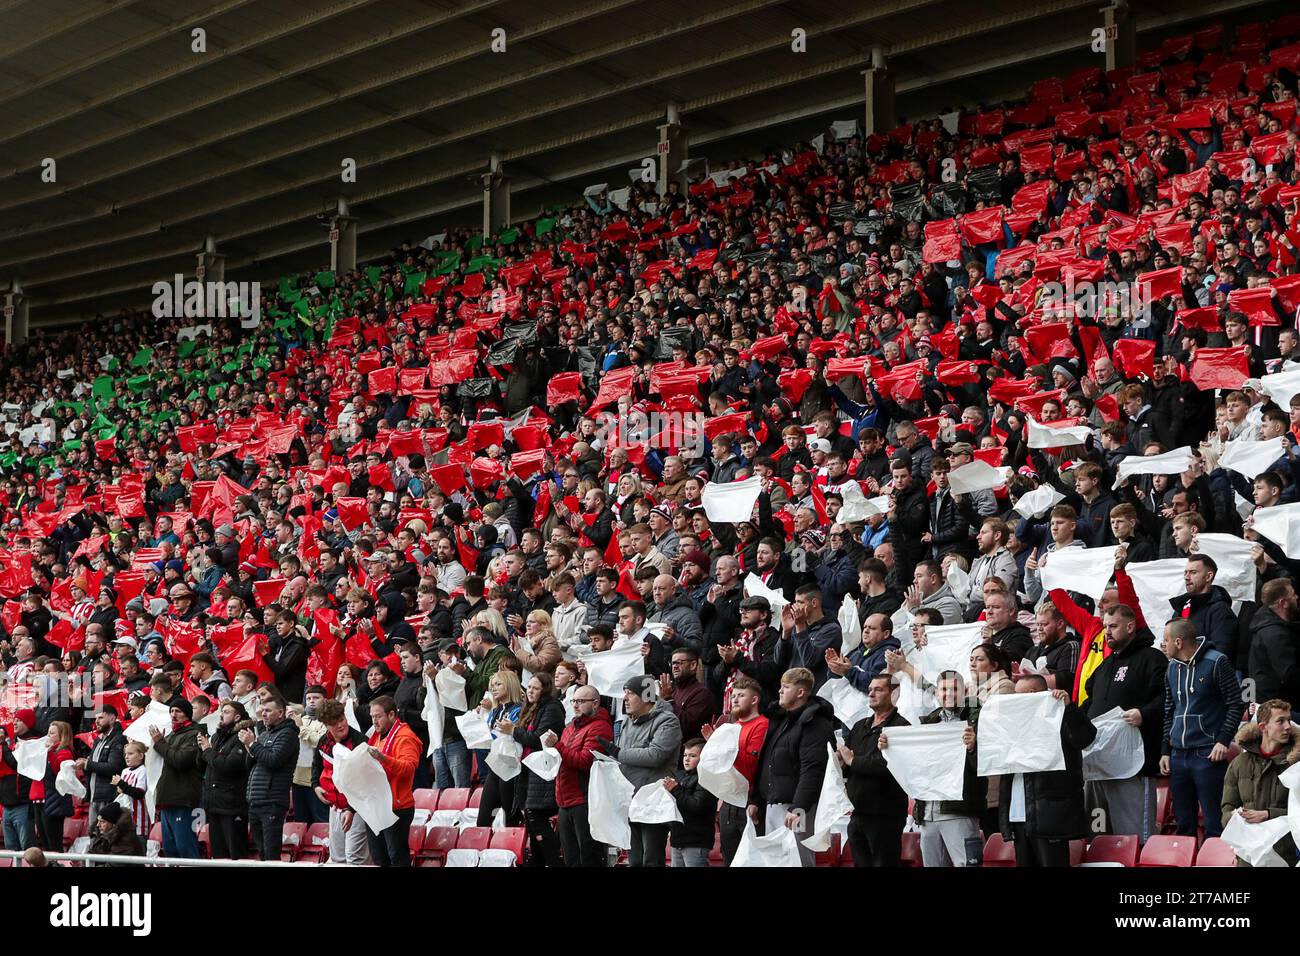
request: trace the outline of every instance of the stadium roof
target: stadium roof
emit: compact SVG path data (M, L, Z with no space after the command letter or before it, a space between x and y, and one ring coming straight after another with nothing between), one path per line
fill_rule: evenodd
M829 120L862 117L862 70L881 46L897 79L899 115L919 115L1022 93L1033 79L1099 61L1089 49L1091 30L1101 24L1099 0L984 0L976 4L928 0L883 0L854 4L728 0L707 4L682 0L475 0L459 3L376 0L0 0L0 284L18 278L31 301L32 327L70 321L123 305L144 306L154 281L194 270L195 254L210 235L226 258L227 279L252 279L329 265L325 229L319 218L344 197L359 220L358 259L378 258L406 238L419 239L441 224L480 222L480 175L498 152L511 178L515 219L531 218L546 204L573 198L589 183L626 184L626 170L653 153L668 102L679 104L693 155L719 160L813 135ZM1135 5L1141 32L1175 31L1198 20L1259 6L1257 0L1146 0ZM356 184L339 180L344 157L358 163ZM205 29L207 53L191 52L194 28ZM42 182L42 160L55 159L57 182ZM806 53L790 49L794 29L806 30ZM506 52L490 49L496 29L505 30Z

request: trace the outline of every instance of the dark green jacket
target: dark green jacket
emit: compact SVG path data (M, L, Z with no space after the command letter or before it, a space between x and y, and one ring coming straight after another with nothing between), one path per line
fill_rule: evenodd
M1257 723L1242 725L1235 739L1243 751L1233 759L1227 770L1222 791L1222 823L1226 826L1236 809L1267 810L1271 819L1287 815L1289 790L1279 781L1279 776L1300 758L1300 736L1293 733L1292 744L1270 758L1263 757L1260 752L1262 733ZM1288 834L1274 845L1274 850L1290 866L1295 865L1297 852L1292 837ZM1238 857L1238 865L1248 865Z

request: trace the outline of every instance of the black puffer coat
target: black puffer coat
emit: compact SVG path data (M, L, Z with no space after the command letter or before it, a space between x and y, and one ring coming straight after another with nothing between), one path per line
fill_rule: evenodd
M749 804L760 807L766 804L788 804L811 814L817 803L824 778L827 758L827 744L832 742L835 721L831 703L823 697L814 697L794 714L775 706L769 710L770 724L759 759L756 780L750 791Z
M533 717L529 720L527 726L516 726L512 736L515 742L524 747L525 755L542 749L540 738L548 731L554 732L557 738L563 733L565 722L564 707L558 699L552 697L542 701ZM526 786L514 788L516 811L527 810L556 812L555 781L546 781L524 766L522 772L526 779Z
M288 810L290 795L290 789L299 752L299 733L296 724L286 717L274 727L264 730L249 749L251 769L249 773L246 793L250 810Z
M248 754L233 727L219 727L211 738L211 746L206 750L200 750L198 761L204 772L201 805L208 813L246 817L248 810L246 791L250 765Z

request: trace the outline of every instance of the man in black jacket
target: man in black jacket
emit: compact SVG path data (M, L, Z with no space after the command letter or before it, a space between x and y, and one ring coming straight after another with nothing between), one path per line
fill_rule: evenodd
M1080 641L1069 637L1066 621L1057 608L1048 600L1037 608L1036 616L1039 632L1039 642L1033 646L1025 656L1039 673L1047 670L1045 675L1049 689L1061 689L1072 690L1080 652ZM1013 658L1013 663L1020 662Z
M984 641L993 644L1003 651L1014 664L1018 665L1022 659L1028 655L1033 647L1033 640L1027 628L1017 620L1017 603L1014 597L1005 593L994 592L987 597L985 607L985 616Z
M1203 636L1213 648L1221 652L1240 670L1242 662L1236 661L1237 619L1231 608L1231 600L1226 590L1213 583L1217 573L1217 563L1208 555L1196 553L1189 555L1184 577L1187 593L1170 600L1176 618L1183 618L1191 623L1197 636Z
M1084 785L1089 814L1102 808L1107 832L1113 834L1136 834L1143 843L1157 829L1156 810L1156 778L1159 774L1166 675L1168 662L1164 654L1153 647L1149 635L1138 630L1135 613L1127 605L1115 604L1103 614L1106 638L1110 653L1088 678L1083 711L1091 720L1119 707L1125 722L1141 731L1145 760L1139 774L1127 779L1089 781Z
M247 710L237 701L227 700L220 707L218 728L210 737L202 730L198 737L198 764L204 770L201 804L207 816L212 858L217 859L245 859L248 854L248 826L247 781L249 773L249 756L239 737L238 723L248 720Z
M924 485L913 477L911 460L905 457L897 457L891 464L891 484L889 513L890 537L894 547L896 580L909 582L913 580L915 565L924 558L928 544L922 537L930 533L930 520L929 507Z
M825 651L832 648L840 649L843 639L842 630L837 620L827 617L822 608L822 592L816 584L807 584L798 589L793 603L782 609L782 634L777 649L777 660L783 666L793 668L807 668L814 676L814 692L819 689L829 677Z
M263 660L274 676L276 687L287 702L301 703L305 694L306 674L310 652L307 629L298 623L297 617L291 610L283 610L276 621L274 634L261 652Z
M1261 606L1254 614L1250 623L1251 636L1248 675L1254 686L1253 700L1258 702L1279 698L1300 705L1300 662L1297 658L1297 649L1300 645L1300 631L1297 627L1297 597L1290 578L1278 578L1265 583L1261 591Z
M801 840L809 835L825 773L828 746L833 742L834 709L826 699L814 696L814 677L806 668L791 668L782 677L779 692L779 705L769 713L770 723L759 758L757 774L750 790L748 812L756 827L765 833L784 825L793 830ZM815 854L800 842L799 850L803 867L815 866Z
M125 767L124 748L126 741L115 710L107 705L95 718L96 740L88 757L81 758L78 762L86 777L89 802L89 826L93 827L99 811L107 804L115 801L117 790L110 782L113 777L120 774Z
M421 759L417 767L413 785L417 788L428 787L430 778L429 761L426 755L429 742L427 721L422 717L427 693L424 681L425 662L419 646L413 642L404 642L398 648L401 671L401 679L393 695L400 719L411 727L421 741Z
M1096 738L1096 729L1081 710L1072 702L1068 690L1049 691L1066 706L1059 734L1066 766L1064 770L1001 775L999 796L1000 824L1003 838L1015 843L1017 867L1065 867L1069 865L1069 840L1088 837L1088 823L1083 796L1082 751ZM1020 678L1016 685L1016 694L1047 692L1046 680L1036 675Z
M287 719L285 700L277 695L269 698L259 707L263 730L259 734L252 728L241 729L239 736L249 755L251 765L247 787L249 815L254 846L263 860L279 860L281 851L284 820L289 807L291 784L299 750L298 732L295 723Z
M202 727L193 722L193 705L182 695L178 695L168 703L173 733L166 736L155 726L149 727L154 751L164 761L155 791L157 816L162 825L162 853L167 856L195 859L200 857L194 824L194 809L199 806L202 788L203 773L198 763L198 734Z
M895 726L909 726L909 722L896 710L892 698L892 677L888 674L878 674L870 680L867 696L872 714L859 720L851 730L847 745L839 746L838 753L847 771L846 790L854 809L848 827L848 838L855 867L898 867L901 863L901 838L908 810L908 797L891 773L880 750L887 745L886 729Z
M699 611L703 644L702 658L706 672L706 685L721 700L723 674L718 670L721 660L718 647L731 644L741 627L743 589L739 577L739 563L730 554L718 557L715 583L710 585L705 600L700 602Z

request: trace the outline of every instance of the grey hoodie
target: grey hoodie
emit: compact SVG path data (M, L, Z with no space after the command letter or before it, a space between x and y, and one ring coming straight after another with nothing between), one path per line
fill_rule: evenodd
M677 768L678 756L682 740L680 725L668 701L659 699L648 714L636 719L626 716L623 721L619 745L618 761L626 778L638 788L672 775Z
M923 599L920 604L919 608L933 608L941 611L944 625L959 624L963 619L963 610L962 606L946 581L931 595Z

